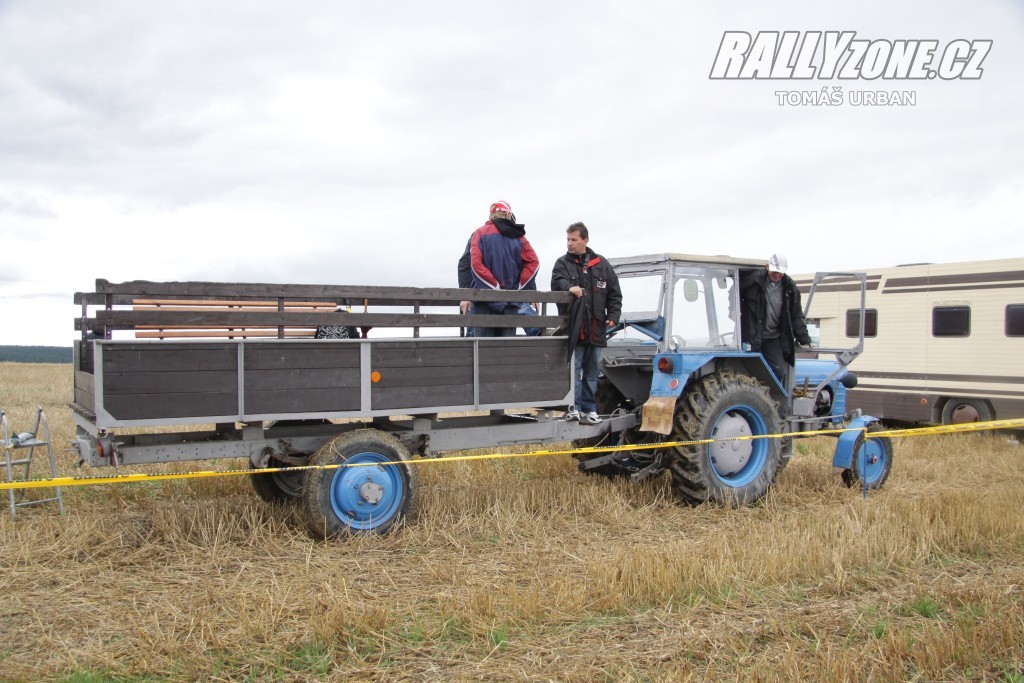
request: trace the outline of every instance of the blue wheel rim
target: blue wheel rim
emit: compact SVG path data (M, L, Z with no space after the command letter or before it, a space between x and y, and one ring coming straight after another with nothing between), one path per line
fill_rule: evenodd
M727 486L738 488L748 485L760 475L766 464L771 445L767 439L755 439L748 441L737 441L736 444L750 444L750 454L745 463L736 471L722 471L716 461L714 454L715 444L709 444L709 458L716 477ZM761 414L749 405L736 405L723 412L716 421L711 432L714 438L724 438L729 436L762 435L767 434L767 424ZM737 415L745 421L747 431L739 434L727 433L718 433L721 425L726 419L735 424Z
M888 456L885 444L879 439L865 439L857 453L857 465L865 485L870 486L877 482L884 475Z
M400 465L388 465L392 460L384 455L372 452L361 452L347 458L345 463L364 465L359 467L340 467L335 473L330 484L330 501L333 511L342 523L355 530L371 530L388 524L401 508L406 495L406 485Z

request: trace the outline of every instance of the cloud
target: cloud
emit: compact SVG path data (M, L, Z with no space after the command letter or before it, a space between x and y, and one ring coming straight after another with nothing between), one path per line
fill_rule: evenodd
M1024 249L1024 227L1014 204L1023 183L1018 150L1024 148L1024 92L1015 69L1024 59L1020 5L994 0L975 3L967 14L955 2L847 5L738 3L727 12L705 4L669 2L453 2L380 4L308 1L283 9L278 2L152 4L105 0L88 4L51 0L0 7L0 158L0 232L6 249L39 256L46 270L6 267L0 279L26 293L89 290L94 279L269 281L381 285L452 286L464 242L496 198L510 201L542 258L541 284L564 246L564 227L579 219L592 226L592 247L609 256L671 251L759 257L785 250L796 269L867 267L903 262L996 258ZM804 88L791 82L712 82L707 75L725 30L854 30L866 38L992 38L995 45L979 82L843 83L844 89L915 89L919 104L904 108L779 107L775 90Z

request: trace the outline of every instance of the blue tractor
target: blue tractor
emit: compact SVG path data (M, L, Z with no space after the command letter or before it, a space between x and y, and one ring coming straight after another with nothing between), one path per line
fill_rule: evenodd
M863 329L856 346L849 349L816 348L799 354L793 378L777 379L761 355L741 343L739 324L741 272L765 268L761 260L674 254L611 259L623 290L625 307L619 325L610 331L598 389L599 412L605 415L632 412L638 415L638 428L608 434L582 445L607 447L677 442L664 448L630 449L580 455L580 470L613 476L626 475L637 481L669 471L676 496L688 503L748 504L763 498L793 454L793 434L846 427L851 429L839 434L832 464L841 469L844 483L871 489L882 487L892 466L892 443L884 437L867 438L865 433L879 429L873 417L846 412L846 392L857 380L846 368L863 348ZM860 286L864 302L865 276L853 273L817 274L805 297L805 313L817 287Z

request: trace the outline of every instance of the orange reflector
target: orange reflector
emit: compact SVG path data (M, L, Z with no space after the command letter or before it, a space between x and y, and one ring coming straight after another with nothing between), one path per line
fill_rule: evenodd
M658 370L664 373L669 374L673 372L674 368L674 364L671 358L663 356L658 359L657 364Z
M378 371L372 371L370 377L370 378L373 383L378 383L381 379L381 373Z

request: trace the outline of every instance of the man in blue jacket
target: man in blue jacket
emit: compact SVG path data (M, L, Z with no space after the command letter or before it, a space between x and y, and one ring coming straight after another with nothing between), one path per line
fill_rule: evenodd
M507 290L536 290L535 278L539 265L539 259L525 236L525 226L516 223L509 204L500 200L490 205L488 221L474 232L470 240L470 267L472 275L472 287L478 289ZM520 313L520 305L504 302L475 302L472 311L478 314L516 315ZM492 328L478 327L473 329L473 336L513 336L516 328Z

